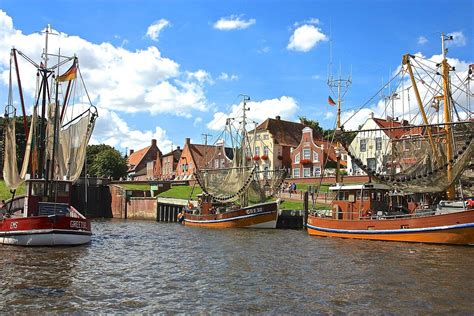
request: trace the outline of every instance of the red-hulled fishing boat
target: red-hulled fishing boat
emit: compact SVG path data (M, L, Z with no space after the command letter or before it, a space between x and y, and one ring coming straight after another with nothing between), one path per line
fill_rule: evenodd
M337 194L330 210L322 211L317 211L308 217L307 230L310 235L320 236L378 240L468 245L474 245L474 211L466 202L463 208L458 209L422 208L416 208L424 203L423 198L416 202L412 200L418 195L407 196L391 194L388 186L380 184L365 184L361 185L344 185L331 187L330 190Z
M0 212L0 244L31 246L79 245L89 243L91 239L91 222L71 205L71 197L72 185L79 177L85 160L86 148L92 132L97 114L95 107L91 104L81 76L77 57L68 57L58 54L52 55L48 54L48 36L52 32L49 26L45 29L46 43L42 61L38 64L15 48L11 50L10 86L13 81L13 71L16 73L23 119L16 120L17 112L13 102L12 88L10 88L9 102L5 108L4 166L3 174L6 185L11 189L12 198L4 204ZM32 115L27 118L21 83L19 64L17 60L18 55L22 57L36 69L37 86ZM26 145L22 147L16 136L18 127L23 129ZM15 197L16 189L26 182L26 195ZM71 66L64 72L60 72L60 67L68 64ZM57 63L49 67L48 61L54 57ZM23 160L17 163L17 148ZM20 172L18 166L20 162L21 166Z
M284 170L271 170L268 166L260 171L257 163L246 158L259 155L254 154L256 138L254 134L253 142L249 139L246 127L246 116L248 96L243 97L243 115L241 120L236 118L226 120L225 132L231 134L228 139L232 140L233 148L228 148L232 154L231 165L226 167L219 163L220 159L216 160L214 156L208 163L206 168L198 169L194 174L197 183L205 193L199 196L197 205L189 205L184 221L186 225L216 228L236 228L240 227L253 228L276 228L279 201L269 201L278 191L286 174ZM218 141L224 146L221 139L227 139L222 133ZM239 131L232 136L231 131ZM212 163L217 160L216 164Z
M276 228L278 213L278 202L271 202L256 204L245 207L240 207L236 205L219 205L219 203L212 203L211 196L199 196L199 211L194 213L192 207L185 217L185 223L189 226L196 226L216 228Z
M404 56L395 79L399 82L393 93L385 99L385 113L394 113L385 119L375 118L373 113L353 134L352 140L345 146L353 164L353 168L360 168L368 174L373 183L361 185L342 185L339 169L335 172L337 185L330 189L335 195L331 210L315 211L308 217L307 230L310 235L378 240L467 245L474 245L473 181L474 177L474 126L473 113L470 107L471 91L474 78L474 65L470 65L468 69L451 76L455 69L450 66L446 57L445 41L453 38L442 34L442 56L433 56L434 60L408 54ZM339 93L338 100L337 130L339 135L344 134L340 119L341 98ZM424 89L422 98L419 86Z

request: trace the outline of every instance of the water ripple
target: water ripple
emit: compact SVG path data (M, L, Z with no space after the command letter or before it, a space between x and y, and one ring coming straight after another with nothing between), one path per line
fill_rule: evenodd
M137 313L300 314L424 314L428 313L451 314L473 314L472 294L474 290L474 248L362 241L326 238L314 238L301 231L283 230L211 230L178 225L143 221L98 220L93 223L94 235L91 245L69 248L21 248L0 246L0 296L0 310L4 313Z

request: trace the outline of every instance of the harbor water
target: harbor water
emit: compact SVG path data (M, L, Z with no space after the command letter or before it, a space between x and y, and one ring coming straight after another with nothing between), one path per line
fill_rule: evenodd
M93 222L94 235L90 245L70 248L28 248L0 246L0 312L5 313L161 313L224 313L313 314L317 313L392 314L474 314L474 247L461 247L310 237L303 230L260 230L228 229L216 230L188 227L176 224L147 221L97 220Z

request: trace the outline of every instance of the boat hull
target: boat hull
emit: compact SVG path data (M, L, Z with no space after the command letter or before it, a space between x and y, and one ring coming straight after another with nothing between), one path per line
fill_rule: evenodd
M21 218L7 218L0 221L0 244L24 246L70 246L86 244L91 241L91 229L90 220L81 218L77 218L65 216L40 216Z
M317 236L336 237L390 241L415 242L443 244L474 245L474 211L465 211L448 214L414 217L389 219L347 220L339 220L314 216L309 216L307 226L307 230L310 235Z
M275 201L274 203L268 203L260 204L245 208L220 214L198 215L187 214L184 221L186 226L195 226L215 228L276 228L278 213L278 205Z

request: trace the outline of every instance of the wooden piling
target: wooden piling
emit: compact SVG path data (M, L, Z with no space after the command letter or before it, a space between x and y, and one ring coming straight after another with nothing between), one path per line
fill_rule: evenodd
M307 190L304 194L304 208L303 225L303 229L306 229L308 219L309 205L309 195Z

